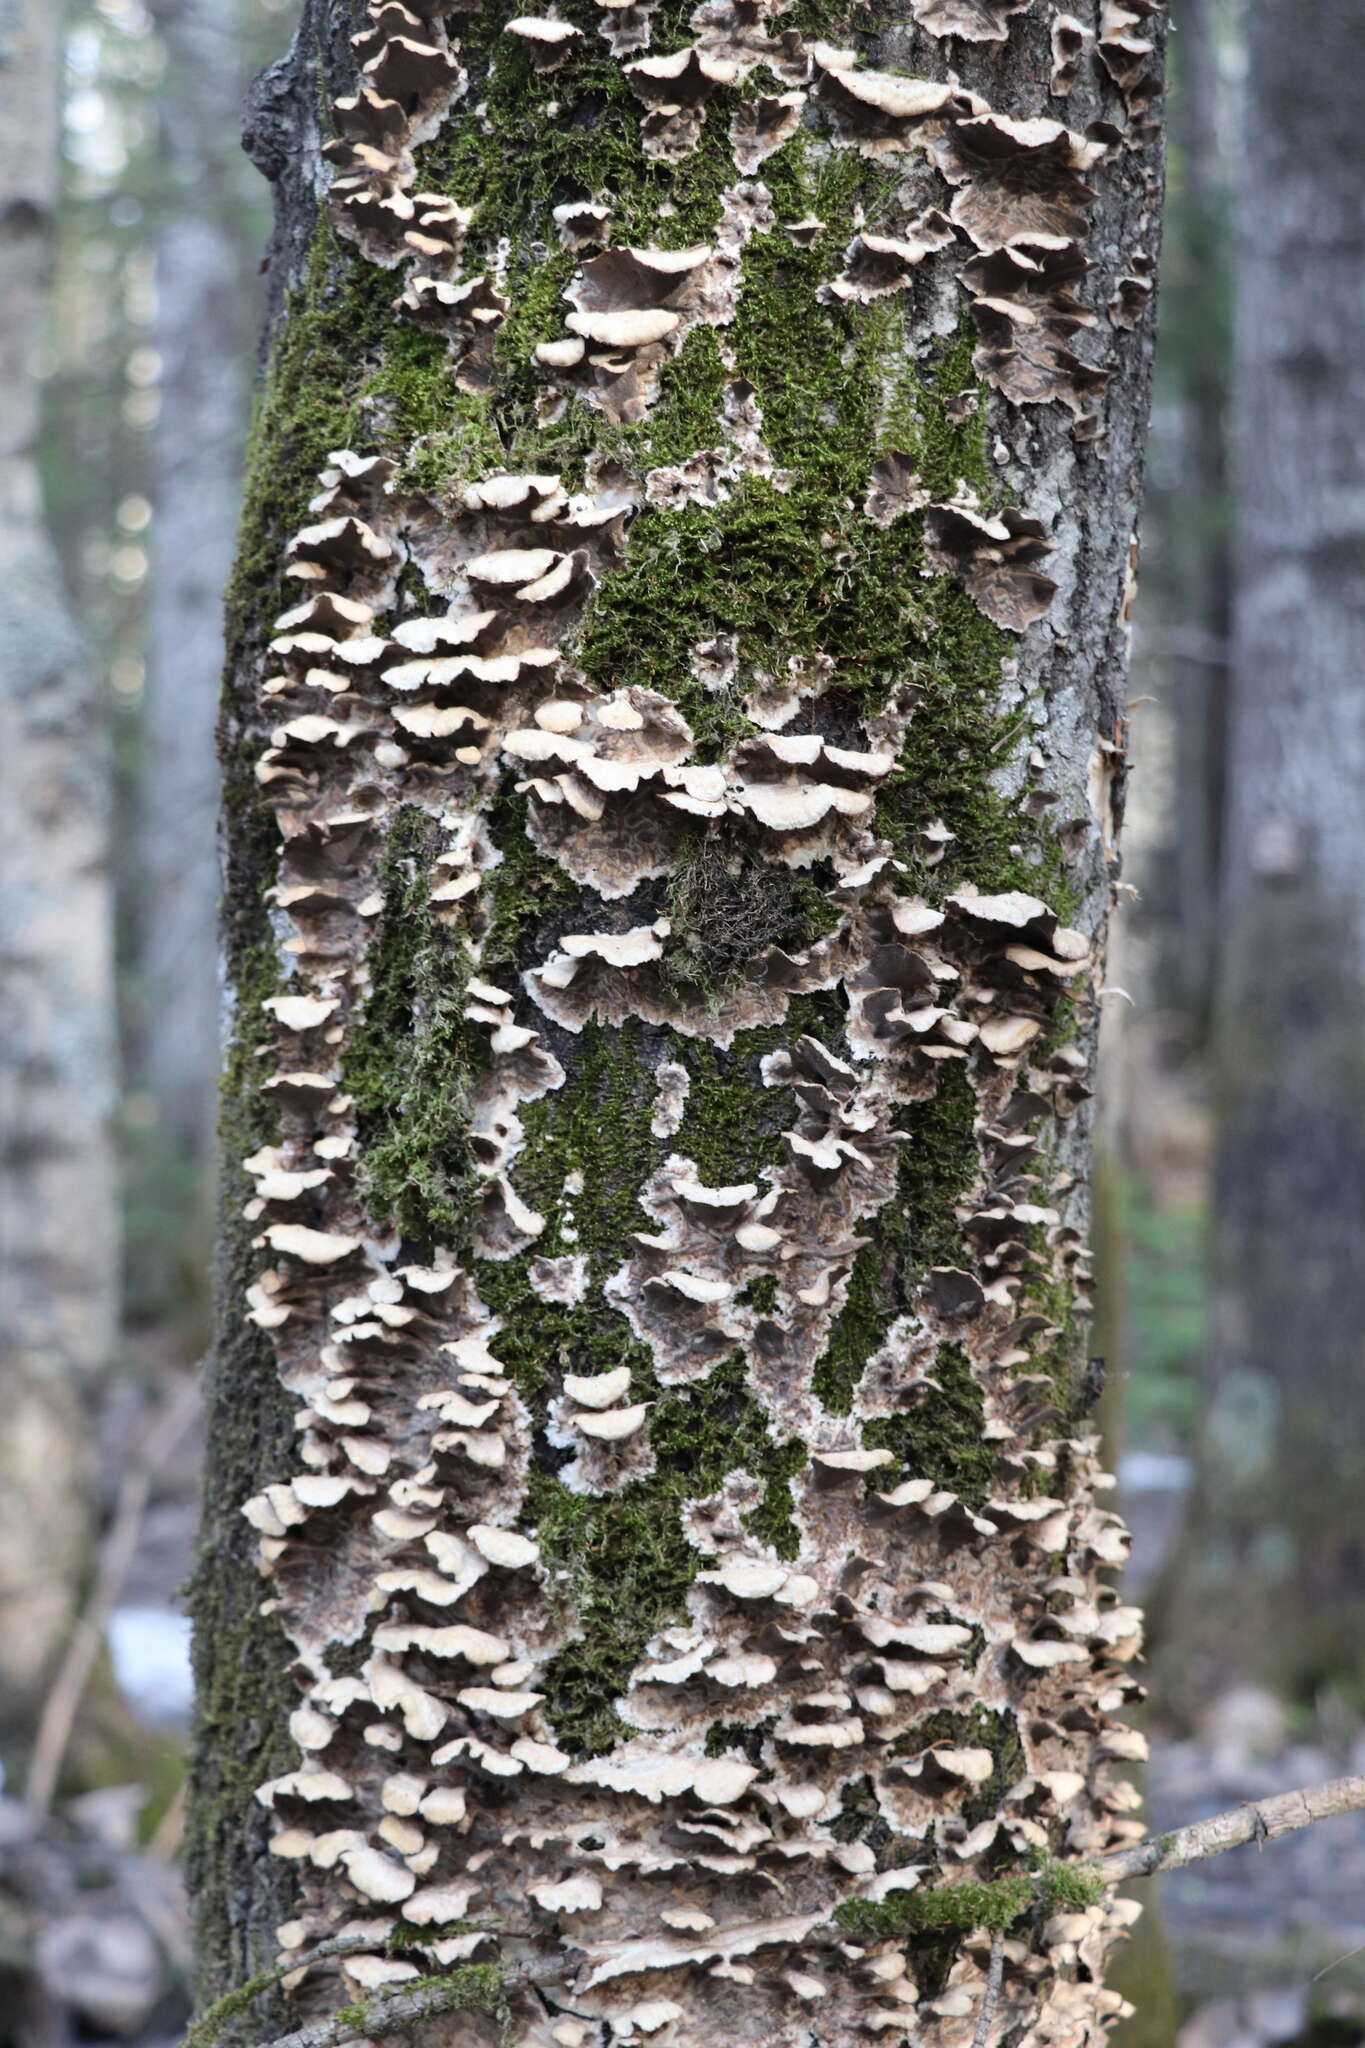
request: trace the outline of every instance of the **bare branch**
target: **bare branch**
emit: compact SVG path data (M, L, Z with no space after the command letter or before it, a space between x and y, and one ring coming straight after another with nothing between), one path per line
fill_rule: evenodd
M1097 1867L1107 1882L1115 1883L1185 1866L1253 1841L1266 1842L1297 1831L1313 1823L1341 1813L1365 1810L1365 1776L1348 1776L1239 1807L1158 1837L1153 1837L1101 1859Z
M988 1971L979 2015L970 2048L986 2048L992 2022L998 2004L1003 1978L1004 1948L1005 1933L1003 1929L997 1929L993 1937L989 1957Z

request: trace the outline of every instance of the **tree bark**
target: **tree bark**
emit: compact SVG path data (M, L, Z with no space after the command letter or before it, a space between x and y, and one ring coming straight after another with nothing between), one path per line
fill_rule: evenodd
M1251 12L1238 253L1234 422L1237 509L1234 657L1218 1034L1213 1329L1195 1518L1169 1620L1171 1685L1185 1684L1190 1704L1234 1675L1270 1683L1305 1701L1334 1683L1357 1695L1365 1674L1353 1649L1365 1624L1359 1564L1365 1542L1365 1412L1359 1391L1365 1294L1358 1251L1365 1221L1365 1104L1360 1047L1365 911L1359 852L1359 793L1365 766L1365 712L1358 683L1365 654L1365 607L1360 588L1365 461L1353 423L1365 416L1365 373L1357 343L1365 260L1359 193L1365 151L1343 66L1359 25L1349 5L1329 5L1315 21L1311 48L1301 46L1301 16L1276 0Z
M108 788L104 730L90 670L71 619L45 520L37 458L41 389L39 366L55 229L62 10L43 0L23 0L0 16L0 237L7 285L0 331L0 1379L6 1399L0 1439L0 1694L4 1735L24 1728L70 1617L88 1531L85 1395L113 1350L117 1297L117 1234L111 1123L116 1075L110 897L107 868Z
M1139 1624L1107 1584L1123 1532L1103 1507L1084 1413L1086 1097L1120 794L1125 643L1149 363L1161 18L924 0L883 20L837 10L569 8L558 21L375 6L351 49L352 10L312 0L292 56L254 94L248 146L278 182L274 334L234 593L225 722L229 950L237 997L207 1535L198 1591L201 1710L192 1852L207 1995L263 1957L360 1925L374 1942L293 1987L293 2025L434 1970L471 1969L461 2041L723 2040L844 2043L896 2026L931 2041L1094 2040L1120 2001L1098 1983L1101 1955L1129 1911L1101 1901L1007 1940L992 2001L984 1882L1038 1851L1097 1855L1141 1832L1111 1766L1139 1746L1117 1721Z

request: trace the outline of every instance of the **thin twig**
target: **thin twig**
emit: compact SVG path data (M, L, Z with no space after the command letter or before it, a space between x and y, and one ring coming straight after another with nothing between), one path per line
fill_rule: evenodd
M1253 1841L1269 1842L1333 1815L1365 1809L1365 1776L1355 1775L1245 1805L1116 1852L1101 1859L1096 1867L1108 1882L1115 1883L1177 1869Z
M132 1565L154 1476L172 1452L198 1409L198 1382L191 1375L170 1394L154 1418L120 1485L113 1518L100 1550L97 1574L87 1605L76 1624L43 1709L25 1785L24 1800L29 1813L38 1819L49 1812L76 1717L102 1643L104 1625Z
M374 1938L360 1933L333 1937L311 1948L288 1956L276 1966L262 1971L209 2006L189 2029L182 2048L196 2048L215 2039L220 2025L287 1977L320 1961L363 1950L373 1951Z
M970 2048L985 2048L1000 1995L1003 1980L1004 1946L1005 1935L1003 1929L997 1929L993 1937L990 1951L987 1976L979 2015Z
M179 1851L184 1835L187 1806L187 1779L182 1777L157 1824L146 1844L146 1854L155 1861L171 1862Z
M1365 1952L1365 1944L1358 1944L1350 1950L1339 1956L1316 1972L1310 1982L1316 1983L1333 1970L1357 1956Z
M341 2044L396 2032L445 2012L468 2008L471 2003L467 1978L457 1969L446 1982L424 1985L414 1990L397 1989L372 1996L363 2006L363 2018L355 2021L334 2016L317 2020L270 2043L264 2048L341 2048ZM500 1976L500 1989L505 1993L525 1986L551 1983L573 1974L583 1958L570 1951L505 1965Z

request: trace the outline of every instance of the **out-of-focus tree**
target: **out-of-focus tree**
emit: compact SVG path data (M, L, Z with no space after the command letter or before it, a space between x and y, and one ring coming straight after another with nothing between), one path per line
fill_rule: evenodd
M126 1309L133 1323L198 1314L203 1298L205 1181L217 1063L213 726L221 661L221 588L231 543L231 507L246 429L259 300L256 266L265 213L258 180L234 144L243 82L284 42L296 0L70 0L66 41L66 145L55 344L47 410L46 468L58 544L79 615L86 623L113 721L116 763L116 876L125 1085L121 1123L125 1194Z
M222 592L231 563L253 360L261 315L258 262L265 212L260 181L237 146L237 115L248 78L265 53L260 0L150 0L166 63L156 101L159 173L153 211L159 411L152 433L148 486L151 509L141 760L136 789L137 859L133 939L137 989L132 1071L143 1109L144 1176L159 1175L164 1196L161 1293L174 1286L186 1253L203 1255L219 1051L216 920L218 892L214 734L222 656ZM278 15L270 41L278 48Z
M1227 0L1178 0L1175 18L1169 239L1163 281L1159 411L1170 410L1164 440L1177 455L1170 468L1159 462L1151 522L1162 540L1156 591L1162 664L1170 683L1175 739L1170 882L1154 906L1163 926L1155 962L1158 998L1177 1004L1202 1038L1213 994L1226 765L1230 555L1227 392L1231 352L1230 168L1226 146L1231 85L1224 60L1232 29Z
M118 1250L112 1133L116 1056L108 849L108 756L97 681L74 627L46 521L37 455L48 298L59 182L58 111L62 10L50 0L21 0L0 12L0 250L6 283L0 319L0 1380L5 1404L0 1439L0 1690L7 1733L25 1720L69 1618L88 1530L85 1393L112 1353L116 1325Z
M1149 471L1143 518L1143 566L1134 675L1140 703L1154 695L1159 709L1134 719L1134 779L1125 842L1125 873L1140 886L1141 902L1125 912L1123 981L1134 980L1140 1031L1159 1030L1163 1065L1172 1031L1184 1048L1202 1046L1207 1035L1216 949L1226 734L1230 512L1227 447L1232 275L1230 150L1235 144L1241 35L1235 0L1173 0L1167 191ZM1140 1108L1122 1115L1140 1166L1151 1127ZM1126 1091L1134 1086L1130 1059L1123 1065Z
M1359 119L1360 12L1353 0L1322 0L1308 19L1293 0L1258 0L1247 19L1249 65L1240 167L1235 375L1235 591L1216 1038L1215 1290L1212 1352L1194 1526L1168 1616L1169 1649L1196 1682L1247 1673L1308 1696L1328 1683L1365 1683L1365 1068L1365 879L1361 859L1362 788L1365 784L1365 250L1365 133Z

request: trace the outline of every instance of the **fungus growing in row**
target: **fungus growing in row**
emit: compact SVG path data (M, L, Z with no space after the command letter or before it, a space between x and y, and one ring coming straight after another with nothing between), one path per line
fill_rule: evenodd
M824 327L917 314L916 279L964 267L989 402L953 372L952 427L980 404L1062 403L1085 429L1108 370L1077 358L1095 138L995 112L973 91L868 68L752 0L706 0L682 49L648 56L649 7L607 5L599 28L638 102L652 180L697 148L723 89L733 171L700 244L611 191L565 191L543 228L578 264L554 320L528 334L502 226L417 184L414 156L466 90L445 7L374 0L333 150L332 218L370 261L404 272L398 315L449 340L451 380L481 405L515 336L527 435L586 425L593 444L572 487L543 454L420 492L385 458L339 452L286 559L299 591L271 643L260 788L280 827L276 915L288 977L269 1001L275 1134L247 1158L258 1271L247 1299L296 1407L297 1461L247 1503L274 1612L295 1650L297 1765L260 1789L298 1895L283 1953L351 1927L366 1941L341 1967L360 1994L498 1950L493 1924L512 1898L535 1943L583 1956L557 2048L684 2038L707 2008L733 2015L735 2040L910 2031L939 2048L973 2040L986 1994L987 1947L965 1933L945 1979L917 1981L904 1933L842 1941L835 1969L808 1949L832 1918L1047 1847L1091 1855L1137 1825L1103 1771L1124 1749L1138 1622L1106 1587L1125 1536L1094 1498L1096 1443L1076 1431L1052 1360L1058 1299L1083 1304L1088 1277L1064 1141L1088 1068L1060 1027L1090 1000L1090 945L1028 889L972 887L981 837L944 793L888 832L935 642L874 698L824 627L758 665L740 617L685 636L676 678L655 689L592 664L584 628L606 611L623 560L745 490L776 504L813 487L808 464L766 446L761 374L736 319L755 254L822 252L808 311ZM906 421L839 498L826 551L919 545L997 627L1024 634L1053 601L1044 522L966 491L928 503L934 456ZM1006 1946L995 2028L1077 2048L1109 2008L1087 1980L1123 1915L1110 1901ZM779 218L763 169L807 123L831 153L920 158L889 215ZM959 1099L964 1156L932 1251L897 1233L926 1126ZM641 455L697 328L718 362L714 423L666 464ZM736 922L734 980L713 986L692 932L720 879L730 898L816 895L818 920ZM443 1089L439 1205L413 1202L402 1130L435 1072ZM929 33L999 44L1022 0L916 0ZM571 77L585 32L550 16L519 16L499 48ZM715 1093L743 1090L734 1161L709 1156ZM419 1080L376 1085L387 1002ZM1051 798L1042 748L1019 766L1019 819ZM1139 63L1115 14L1105 64ZM1129 258L1114 321L1127 317L1143 267ZM1080 59L1055 24L1058 78ZM996 649L983 688L1016 680ZM388 1208L378 1166L400 1154Z

